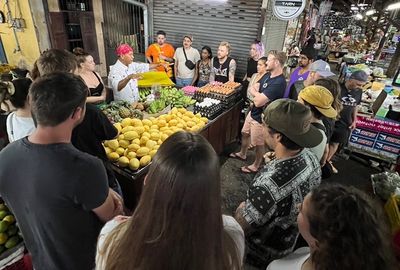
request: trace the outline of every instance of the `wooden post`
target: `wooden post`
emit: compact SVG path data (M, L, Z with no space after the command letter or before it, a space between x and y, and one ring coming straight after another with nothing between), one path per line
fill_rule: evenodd
M387 77L391 78L394 77L400 64L400 42L398 42L397 45L395 52L388 68L386 73Z

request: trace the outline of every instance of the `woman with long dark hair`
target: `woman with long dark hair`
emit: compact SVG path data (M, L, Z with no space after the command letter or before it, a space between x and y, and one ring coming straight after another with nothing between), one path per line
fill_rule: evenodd
M307 195L299 208L298 221L299 231L308 244L308 248L301 248L285 258L273 262L268 266L267 270L341 270L390 270L395 269L394 257L390 243L390 236L384 223L379 206L374 204L366 195L355 188L338 185L329 185L325 184L318 187Z
M240 269L244 251L244 234L239 225L232 217L222 216L221 210L220 169L218 157L212 147L202 136L185 132L178 132L169 137L161 146L150 167L144 183L143 192L137 207L132 216L128 219L107 223L101 232L98 245L97 264L97 269L116 270L144 269L148 270L159 269L171 269L178 270L182 269L201 270L228 269Z

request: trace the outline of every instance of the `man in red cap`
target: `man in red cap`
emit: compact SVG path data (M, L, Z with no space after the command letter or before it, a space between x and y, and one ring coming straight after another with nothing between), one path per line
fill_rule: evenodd
M160 63L156 64L138 63L133 62L134 57L133 52L133 48L126 44L122 44L117 47L116 52L118 56L118 60L114 65L110 67L110 72L108 77L109 81L114 93L114 100L123 100L127 101L131 103L135 102L139 100L139 96L137 80L141 78L141 73L147 72L151 69L155 69L161 65Z

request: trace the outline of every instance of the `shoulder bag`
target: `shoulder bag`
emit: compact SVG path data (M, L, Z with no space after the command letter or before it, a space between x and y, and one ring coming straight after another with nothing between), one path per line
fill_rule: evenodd
M184 47L182 47L186 61L185 62L185 66L191 70L193 70L194 69L196 65L190 60L188 60Z

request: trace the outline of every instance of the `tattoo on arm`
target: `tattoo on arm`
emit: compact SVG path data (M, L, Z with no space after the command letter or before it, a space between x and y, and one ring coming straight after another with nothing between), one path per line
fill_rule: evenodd
M234 79L236 68L237 65L235 60L232 60L229 66L229 80L233 81Z

